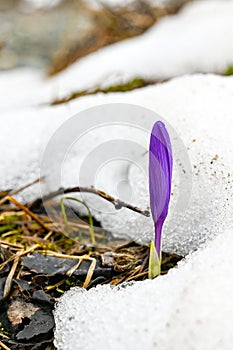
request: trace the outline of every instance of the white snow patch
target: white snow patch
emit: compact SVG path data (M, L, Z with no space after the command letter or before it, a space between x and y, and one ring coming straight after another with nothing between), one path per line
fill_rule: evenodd
M16 113L20 110L26 109L35 106L36 108L40 107L41 101L50 100L57 92L56 87L50 84L49 80L45 79L40 72L34 69L30 69L17 69L9 71L0 71L0 92L1 96L0 105L1 114L8 112L12 110Z
M54 7L60 3L60 0L28 0L24 0L25 3L24 6L28 6L28 5L32 7L33 8L37 9L46 8Z
M112 7L116 7L129 6L134 3L138 1L136 0L85 0L85 2L89 4L91 7L96 8L100 8L104 5L106 5ZM177 5L180 3L182 3L182 0L147 0L147 3L155 7L178 6Z
M129 349L140 350L144 348L148 350L156 349L161 350L191 350L195 349L204 350L228 350L232 349L233 335L231 329L233 318L233 308L232 299L233 277L232 272L233 256L230 248L233 243L232 229L220 235L197 253L189 256L185 261L180 263L178 268L169 271L168 275L157 278L152 281L139 282L132 285L112 288L108 285L96 287L88 291L79 288L75 288L66 293L60 300L55 311L56 328L55 333L55 344L59 350L84 349L89 350L94 349Z

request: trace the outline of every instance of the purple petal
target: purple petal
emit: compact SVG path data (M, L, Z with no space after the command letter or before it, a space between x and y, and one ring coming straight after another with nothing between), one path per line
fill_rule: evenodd
M173 162L171 144L169 135L164 124L160 120L154 124L152 131L150 140L149 159L149 180L150 202L151 209L152 215L154 221L155 229L155 245L159 258L161 253L161 242L162 228L165 220L167 216L169 203L170 199L171 190L172 172Z

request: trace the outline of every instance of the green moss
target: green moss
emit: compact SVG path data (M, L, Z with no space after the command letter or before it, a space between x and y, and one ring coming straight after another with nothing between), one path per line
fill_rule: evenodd
M108 93L125 92L144 87L152 84L155 82L145 80L139 77L136 77L125 83L110 86L106 88L98 88L90 90L85 90L71 93L70 95L66 97L52 102L51 105L55 105L69 102L69 101L79 98L83 96L93 95L98 93L102 93L106 94Z
M229 76L233 75L233 65L230 66L221 74L225 76Z
M1 322L0 323L0 334L8 336L9 334L10 333L6 330L4 328Z
M0 226L0 234L6 233L6 232L14 230L16 227L16 225L12 224L5 224L7 225Z
M3 217L4 221L9 222L19 221L20 219L18 215L7 215Z
M76 276L71 276L71 277L65 280L65 283L67 287L72 288L70 287L75 287L77 284L77 278L74 277Z
M146 81L144 79L140 78L135 78L124 84L120 84L111 86L101 90L100 88L99 92L105 93L120 92L125 92L130 91L137 88L140 88L146 85Z

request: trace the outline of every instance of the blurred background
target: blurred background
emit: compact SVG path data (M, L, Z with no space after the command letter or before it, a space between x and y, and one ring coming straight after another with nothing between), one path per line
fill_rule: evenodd
M178 12L182 6L191 0L76 0L0 0L0 71L12 69L18 67L35 67L41 69L48 75L54 75L86 55L97 50L102 47L143 33L159 19L164 16Z

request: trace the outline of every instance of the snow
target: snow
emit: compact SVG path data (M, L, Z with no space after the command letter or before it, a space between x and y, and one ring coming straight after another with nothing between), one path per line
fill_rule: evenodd
M63 97L73 91L98 85L102 82L106 85L129 79L136 76L140 76L150 79L163 78L168 78L184 74L199 72L220 72L233 63L233 46L228 44L233 40L233 23L232 18L233 6L233 2L226 0L214 1L195 1L185 6L177 15L165 17L145 33L139 37L129 39L102 49L82 59L55 78L52 82L57 88L57 92L58 96Z
M187 350L198 349L204 350L231 349L233 339L231 330L232 318L232 305L231 300L233 281L231 268L232 260L231 248L233 239L232 233L233 225L231 216L232 208L232 163L233 145L231 136L233 79L211 75L196 75L178 78L167 83L124 94L117 94L113 96L96 96L96 102L136 102L157 112L173 125L187 148L193 170L192 196L182 222L180 222L173 233L165 232L164 246L190 255L175 269L170 270L169 274L152 281L139 282L121 289L107 286L100 286L87 292L80 289L73 289L65 295L58 304L55 313L56 324L55 341L58 349L84 349L120 348L169 350L170 348ZM131 225L130 218L132 213L124 211L120 219L127 228ZM106 225L116 225L119 219L120 213L107 220L106 215ZM145 227L146 223L141 223L138 215L133 228ZM75 102L70 107L74 112L80 102ZM86 102L89 107L94 100L86 97ZM204 245L202 239L210 236ZM130 179L137 182L136 174ZM172 207L168 217L173 217ZM218 154L219 159L212 160ZM199 247L198 252L191 252ZM173 223L178 219L175 215Z
M44 8L49 7L53 7L60 3L60 0L35 0L37 1L33 0L24 0L25 4L25 7L27 4L27 6L29 5L36 9Z
M109 5L107 6L115 7L128 6L134 2L136 1L134 0L85 0L86 3L90 6L94 8L100 8L104 5ZM25 5L29 5L36 9L40 8L53 7L60 3L62 1L58 0L36 0L38 1L32 0L24 0L25 4ZM171 5L173 3L178 1L176 0L149 0L148 2L154 6L162 7L167 5Z
M50 88L49 84L46 84L46 80L42 77L40 72L33 69L20 69L8 71L1 71L0 76L0 88L1 100L0 104L1 112L2 113L14 110L30 109L33 105L37 107L41 100L45 99L46 94L51 96Z
M162 19L141 36L129 39L104 48L81 59L57 76L49 80L42 77L36 72L21 70L10 73L8 79L8 72L1 74L0 90L1 94L1 105L9 109L49 102L58 97L63 97L77 90L93 88L95 86L106 86L131 79L140 76L146 79L167 78L195 72L220 72L233 63L233 46L228 44L233 40L233 24L232 20L233 2L226 0L213 0L209 1L196 1L184 6L177 15L169 16ZM9 104L9 98L12 87L16 82L18 93L11 99ZM23 81L25 88L20 90ZM10 87L5 90L5 86Z
M197 253L190 256L184 261L180 263L178 268L173 269L165 276L157 278L152 281L139 282L123 287L112 288L108 286L100 286L87 291L80 288L75 288L66 293L61 299L57 306L55 313L56 324L55 339L55 344L59 350L80 349L132 349L139 350L143 348L150 350L154 349L163 350L181 350L185 349L216 350L221 349L228 350L232 348L233 335L231 329L233 318L232 289L233 285L232 270L233 257L229 248L233 242L232 231L226 231Z
M135 3L135 0L86 0L85 2L89 4L91 7L96 8L101 8L101 6L106 5L112 7L130 6L131 4ZM178 6L177 5L180 3L182 3L182 0L148 0L147 3L155 7Z
M169 215L164 231L163 249L186 255L186 259L166 275L153 280L113 289L108 286L102 286L88 291L73 289L64 296L57 306L55 313L56 325L55 338L57 349L136 349L182 350L203 349L208 350L231 349L233 340L231 329L233 311L231 299L233 283L232 274L232 211L233 179L232 158L233 154L232 129L233 106L232 101L233 77L224 77L212 74L188 74L197 71L209 72L221 71L232 62L233 53L231 44L233 3L229 1L196 1L186 7L178 14L164 19L142 36L105 48L81 60L56 77L46 81L37 71L25 70L0 73L1 123L0 188L16 188L38 177L44 171L48 176L47 181L42 187L34 186L18 197L22 200L28 200L39 196L41 191L57 188L60 184L67 185L77 184L78 174L83 181L93 179L94 184L109 193L124 195L120 187L127 185L126 199L145 210L148 205L147 172L147 156L145 152L132 155L136 139L138 149L146 151L148 147L149 131L153 120L163 117L171 133L175 164L171 204ZM105 227L124 233L130 232L134 238L147 241L154 234L151 220L124 209L116 212L111 206L89 196L88 200L95 214ZM57 107L47 106L45 102L80 88L92 86L103 81L105 85L132 77L141 76L150 78L175 76L188 73L164 83L126 93L88 96ZM117 156L111 152L110 142L116 142L115 148L128 149L133 162L125 179L125 164L122 160L110 167L106 157ZM84 161L103 146L102 163L95 162L94 175ZM125 125L124 120L131 123L132 129ZM143 128L138 128L139 121L144 123ZM115 119L119 125L112 126ZM91 158L98 161L98 157Z
M128 142L134 148L135 140L139 139L140 154L148 149L149 136L148 131L152 122L157 118L157 114L173 127L172 140L174 150L175 168L173 179L173 193L169 217L164 230L164 249L184 254L196 249L210 236L218 233L219 228L229 224L223 217L228 216L229 205L227 204L232 193L232 148L231 131L233 107L232 102L233 79L224 77L209 75L195 75L175 79L167 83L134 91L126 94L102 95L92 96L77 100L68 106L31 108L9 111L2 116L2 134L12 136L1 139L1 148L4 156L0 164L2 177L1 188L16 187L34 179L40 175L40 160L45 150L51 150L46 144L53 139L56 129L61 125L61 133L52 150L52 163L50 154L46 164L46 152L43 157L42 175L47 174L47 181L42 190L46 192L56 189L62 185L67 186L80 184L79 174L81 174L82 185L92 185L118 197L123 197L116 191L116 184L123 180L121 171L114 177L108 176L111 169L104 167L105 161L113 157L109 144L115 140L124 150L124 142ZM111 205L91 196L85 198L96 216L101 220L104 227L111 229L116 233L127 234L132 231L132 237L147 241L153 236L153 228L151 220L126 209L116 212ZM108 119L111 114L111 122L117 119L119 108L111 103L126 103L127 113L120 114L133 125L133 129L126 128L122 122L118 128L106 125L101 130L90 131L88 124L83 123L83 132L81 128L81 120L91 121L94 114L100 123L99 114L104 118L102 113L95 108L83 112L73 119L76 120L76 126L64 130L64 123L77 113L93 106L106 104L102 107ZM130 171L130 185L133 190L132 197L128 201L144 209L148 207L147 168L147 155L141 159L133 158L136 168ZM147 117L144 121L147 132L135 132L136 120L141 116L142 110L139 105L152 111L146 113ZM85 171L84 161L102 145L104 152L104 160L92 156L93 167ZM34 198L40 195L37 185L24 194L23 199ZM77 141L78 136L85 131L87 136ZM136 102L138 107L128 106ZM217 154L219 158L210 163ZM180 167L180 156L184 158ZM20 124L20 134L17 130ZM190 178L190 168L193 174ZM95 167L93 162L97 158ZM117 167L122 165L117 162Z

